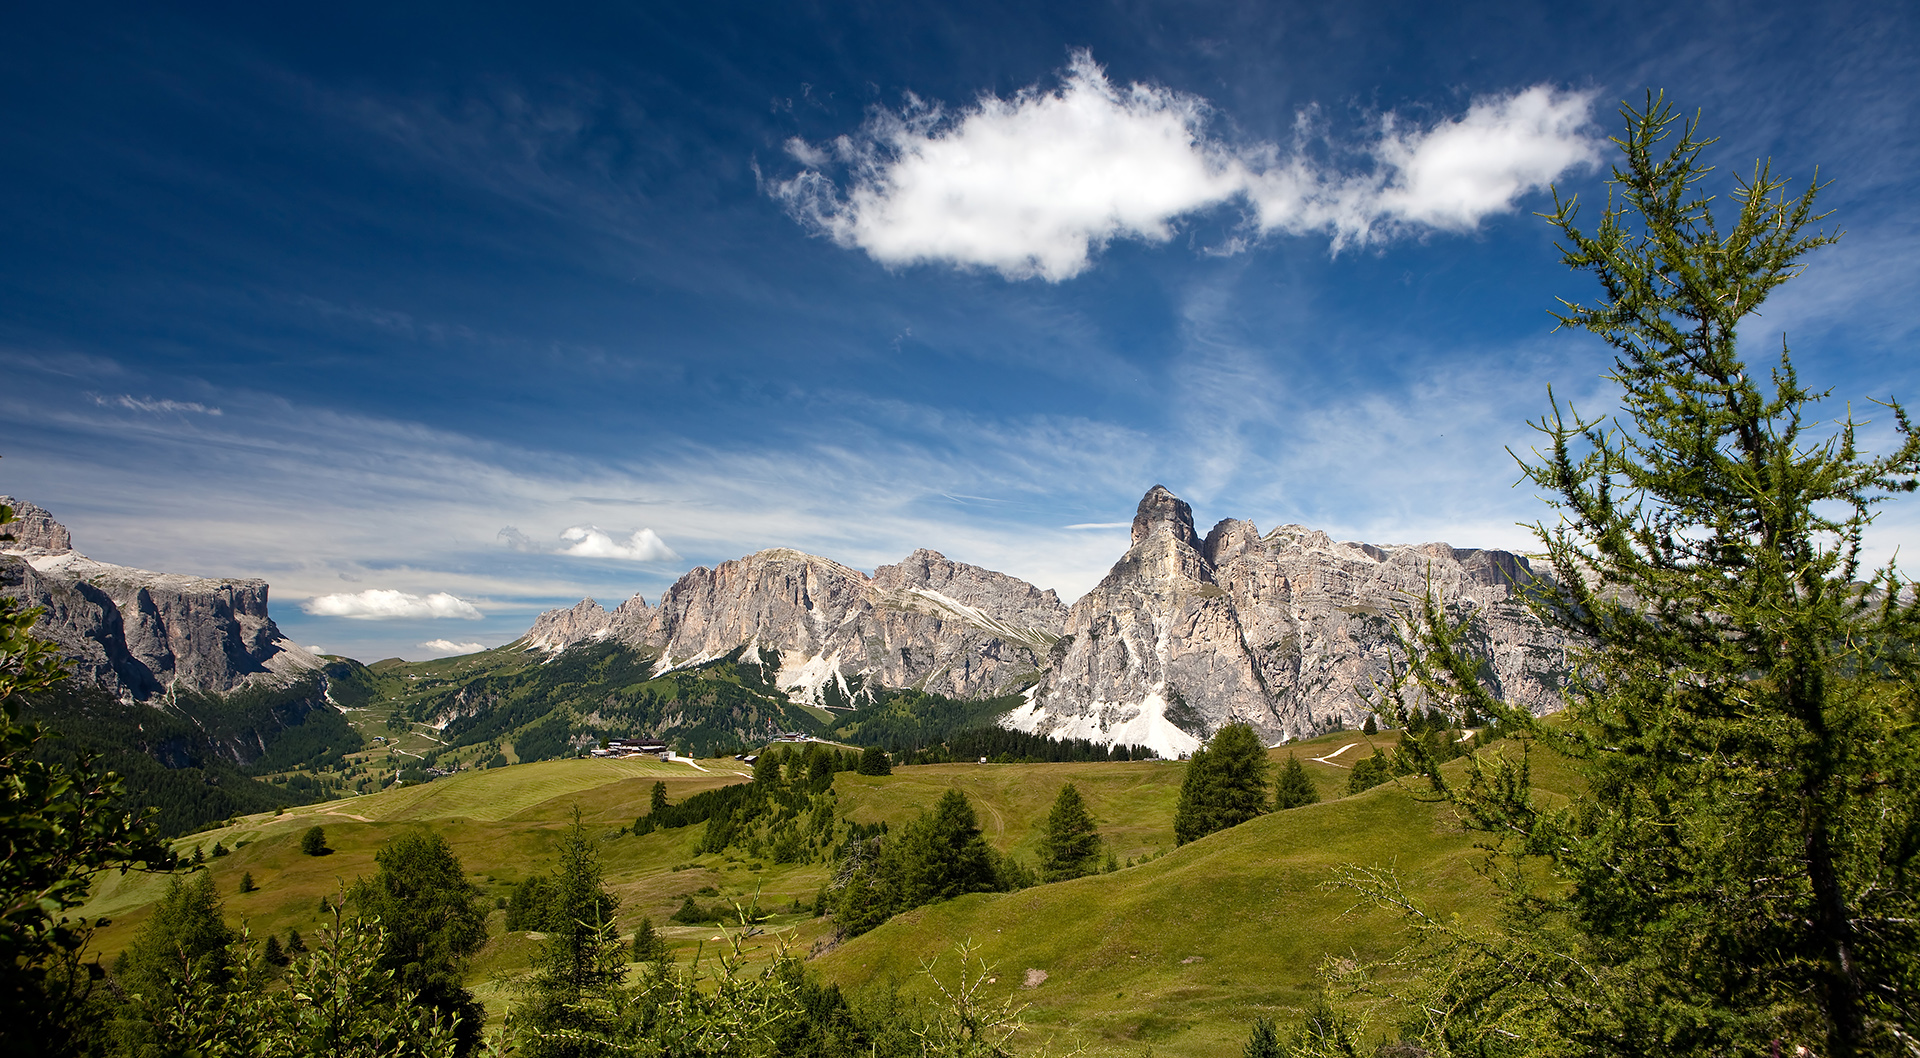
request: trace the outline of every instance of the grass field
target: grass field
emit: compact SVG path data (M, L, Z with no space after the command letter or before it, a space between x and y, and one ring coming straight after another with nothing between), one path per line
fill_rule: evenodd
M773 916L769 936L799 953L823 951L812 965L845 988L898 984L913 993L920 964L971 938L998 970L991 991L1027 1002L1033 1048L1051 1038L1094 1054L1200 1055L1238 1052L1254 1014L1287 1016L1306 1001L1324 955L1383 955L1398 945L1389 921L1325 886L1338 864L1393 864L1442 911L1473 911L1475 852L1446 813L1391 785L1346 798L1347 765L1397 737L1346 733L1268 752L1275 762L1297 754L1322 793L1323 803L1265 817L1176 849L1171 824L1185 765L1175 762L1002 765L957 764L902 768L886 778L841 773L834 786L842 814L854 821L904 823L952 788L966 793L991 844L1033 864L1044 818L1064 782L1080 789L1122 870L1011 894L976 895L908 913L866 935L831 948L831 924L806 910L828 875L828 865L754 863L739 853L694 855L699 826L638 836L620 832L645 810L654 781L665 781L673 801L747 776L732 759L685 764L635 760L561 760L466 772L431 783L253 817L176 842L184 854L222 841L234 853L208 862L230 920L260 935L321 926L320 901L375 870L374 855L384 842L412 827L429 827L445 837L489 901L500 902L523 877L549 869L555 840L575 809L603 838L607 884L621 898L620 927L627 932L648 916L682 956L720 938L714 926L669 926L666 920L688 894L705 904L757 899ZM137 930L166 883L153 875L102 878L85 913L112 918L94 946L109 961ZM538 943L527 934L503 934L496 909L490 944L474 962L471 983L497 1020ZM298 849L302 833L324 825L332 854L310 858ZM250 873L259 891L238 893L241 874Z

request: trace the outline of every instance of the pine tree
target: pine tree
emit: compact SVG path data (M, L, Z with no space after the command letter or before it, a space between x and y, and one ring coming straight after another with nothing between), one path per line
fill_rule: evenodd
M1076 786L1069 782L1063 786L1049 814L1039 850L1041 878L1043 882L1055 882L1088 875L1097 871L1101 844L1094 820Z
M296 955L307 952L308 948L302 936L297 929L289 927L285 949L289 954Z
M664 938L654 929L650 917L644 917L636 929L632 942L632 961L652 963L671 961L670 950Z
M1363 734L1370 736L1378 734L1378 726L1375 717L1371 714L1369 714L1362 729Z
M653 785L651 793L649 815L657 815L668 806L668 796L667 787L664 781L656 781Z
M1539 615L1585 644L1566 688L1570 726L1544 725L1483 687L1469 629L1428 599L1399 701L1438 700L1491 717L1524 744L1547 744L1573 766L1587 793L1565 808L1532 799L1524 760L1473 761L1459 786L1430 757L1419 762L1436 790L1515 858L1487 875L1505 882L1508 912L1497 933L1463 935L1461 925L1420 918L1432 969L1415 1012L1430 1043L1448 1051L1501 1033L1503 1052L1696 1055L1812 1052L1837 1058L1911 1050L1920 1021L1920 729L1912 720L1920 603L1892 566L1863 570L1864 534L1876 504L1920 479L1920 442L1899 405L1887 404L1889 456L1864 456L1850 416L1827 438L1805 436L1825 394L1802 386L1784 349L1768 377L1740 358L1736 329L1832 235L1808 234L1818 183L1791 197L1765 164L1733 190L1734 224L1723 233L1701 188L1707 139L1651 94L1645 109L1629 109L1610 201L1593 233L1579 229L1572 200L1556 210L1567 265L1598 277L1605 299L1592 306L1565 303L1561 324L1595 333L1614 347L1622 414L1587 420L1556 403L1540 423L1545 450L1523 470L1558 509L1538 526L1555 578L1532 586ZM1388 903L1407 900L1389 875L1357 871L1351 880Z
M1284 1052L1278 1039L1274 1023L1264 1015L1256 1018L1249 1040L1243 1051L1244 1058L1282 1058Z
M858 766L858 773L863 775L882 776L891 775L891 763L887 753L878 746L869 746L862 752Z
M997 888L994 858L978 826L977 817L970 803L959 790L949 789L932 810L906 825L898 842L900 910L975 892L991 892Z
M560 857L552 878L552 909L547 938L536 958L536 972L527 985L528 1002L513 1022L522 1050L533 1058L567 1058L601 1053L599 1047L581 1035L605 1037L612 1029L611 1012L619 1007L621 986L627 971L626 952L619 943L614 917L619 901L604 888L597 840L587 832L580 809L575 805L571 827L561 840Z
M419 1004L435 1011L443 1023L459 1022L453 1029L459 1053L467 1054L478 1041L485 1010L463 983L467 961L486 941L486 915L476 888L466 879L462 864L440 835L416 830L391 839L375 854L376 876L354 887L351 895L364 916L378 919L384 932L379 966L392 974L392 993L413 992Z
M238 886L238 892L243 893L250 893L256 891L257 887L249 870L243 873L243 874Z
M301 844L301 851L307 856L323 856L333 851L327 846L324 828L316 824L303 833Z
M1290 754L1275 782L1275 810L1285 810L1319 802L1319 794L1306 770L1295 755Z
M1265 751L1251 727L1245 724L1231 724L1223 727L1205 747L1195 752L1189 761L1175 815L1176 844L1183 844L1256 817L1268 810Z

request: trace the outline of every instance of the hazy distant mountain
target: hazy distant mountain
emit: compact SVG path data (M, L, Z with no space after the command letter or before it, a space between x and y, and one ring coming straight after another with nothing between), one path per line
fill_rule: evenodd
M1565 666L1565 643L1513 597L1534 575L1524 558L1506 552L1456 549L1444 544L1389 546L1335 542L1321 532L1286 525L1262 537L1250 521L1223 520L1201 541L1189 506L1157 485L1138 505L1130 547L1101 584L1067 610L1052 591L923 550L869 576L826 559L778 548L687 573L651 608L637 595L610 613L591 600L542 615L519 645L553 654L585 642L615 641L659 650L656 673L702 663L741 650L778 652L779 668L771 683L805 704L853 704L863 686L918 687L962 698L1026 691L1027 704L1003 718L1004 725L1055 736L1148 745L1170 756L1190 749L1227 722L1246 721L1273 741L1361 723L1370 710L1357 691L1385 674L1395 619L1432 585L1451 608L1478 608L1488 672L1505 698L1540 713L1558 708L1557 681Z

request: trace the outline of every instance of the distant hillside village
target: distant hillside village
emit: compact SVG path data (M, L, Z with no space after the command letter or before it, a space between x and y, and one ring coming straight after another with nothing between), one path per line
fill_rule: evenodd
M602 747L594 749L583 755L594 758L612 758L655 757L663 761L672 759L673 753L667 741L655 738L643 739L607 739ZM813 736L802 732L772 732L767 741L774 743L802 743L820 741ZM736 759L742 759L751 763L754 758L736 754Z
M658 739L608 739L603 747L591 750L588 756L599 758L627 758L643 756L654 757L663 761L671 758L672 752L667 743Z

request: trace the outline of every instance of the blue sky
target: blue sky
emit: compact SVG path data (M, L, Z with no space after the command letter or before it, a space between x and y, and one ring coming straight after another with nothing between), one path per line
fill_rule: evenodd
M371 660L508 642L549 606L656 594L683 571L770 546L794 546L868 570L924 546L1079 596L1124 548L1133 503L1157 481L1191 501L1199 519L1309 524L1348 539L1519 547L1544 508L1516 479L1506 446L1525 448L1548 388L1603 408L1605 353L1591 338L1550 332L1553 298L1591 298L1591 281L1561 268L1541 210L1548 182L1595 200L1619 101L1658 87L1703 115L1723 177L1763 156L1803 181L1817 163L1844 239L1771 301L1745 337L1762 357L1786 335L1806 376L1846 399L1914 398L1920 227L1920 23L1909 4L833 4L624 5L47 6L12 13L0 56L0 489L51 508L94 558L161 570L270 579L276 620L301 642ZM1920 542L1920 515L1894 505L1874 533L1877 554Z

